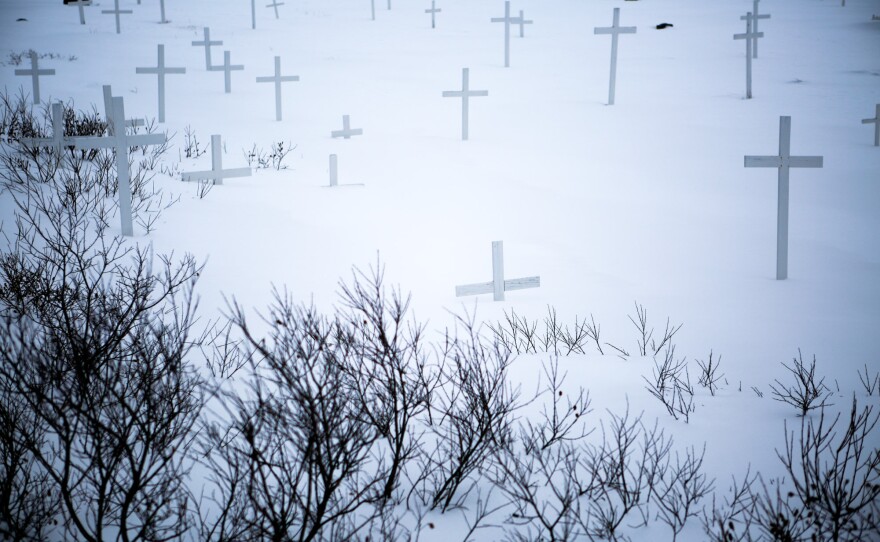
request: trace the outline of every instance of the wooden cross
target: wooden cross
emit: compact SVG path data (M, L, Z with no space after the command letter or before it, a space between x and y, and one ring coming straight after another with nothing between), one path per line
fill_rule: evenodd
M131 14L134 12L131 10L120 10L119 5L119 0L114 0L115 10L102 10L101 14L114 14L115 16L116 33L119 34L121 33L120 20L120 15L125 14Z
M514 23L519 25L519 37L524 39L524 25L533 24L534 21L525 19L523 10L519 10L519 17L515 18Z
M280 2L280 4L277 0L273 0L271 4L267 4L266 6L267 8L271 7L274 8L274 11L276 19L280 19L279 18L278 6L284 5L284 2Z
M210 27L203 27L204 40L200 41L195 41L191 42L192 46L204 46L205 50L205 70L211 70L212 66L211 55L211 47L215 45L223 45L222 40L216 40L212 41L210 38Z
M744 39L746 43L746 75L747 99L752 99L752 39L757 44L757 39L763 37L763 33L753 31L753 16L750 11L745 17L747 24L746 33L736 34L733 36L735 40Z
M861 124L869 124L873 123L875 125L874 132L874 146L880 146L880 104L876 104L875 118L862 119Z
M91 0L68 0L67 5L77 6L79 13L80 24L84 25L86 24L84 12L84 6L91 6L92 4Z
M505 67L509 67L510 45L510 24L516 22L510 15L510 4L509 0L505 0L505 13L504 17L495 18L491 18L489 22L498 23L504 23L505 43Z
M275 89L275 97L276 121L282 121L281 91L281 82L295 82L300 80L299 76L281 76L280 56L274 56L274 76L262 76L256 78L256 82L267 82L274 83Z
M345 139L350 139L352 136L363 135L363 130L359 128L355 129L350 128L350 120L349 115L343 115L343 129L331 131L331 138L343 137Z
M110 116L113 112L112 95L111 85L103 85L103 94L105 113L107 115L107 130L110 135L114 135L114 124ZM128 120L125 120L125 124L126 128L135 128L143 126L145 124L143 119L132 119Z
M488 90L470 90L469 85L469 68L462 68L462 91L442 91L442 97L458 97L462 98L462 140L468 140L468 125L469 99L472 97L481 97L488 96Z
M136 74L158 74L158 120L161 124L165 122L165 74L186 74L185 68L167 68L165 65L164 44L158 44L158 64L156 68L150 67L145 68L139 67L136 68Z
M132 199L128 155L130 147L135 146L160 145L166 143L166 136L162 134L152 134L126 135L123 97L112 97L112 111L107 111L106 115L112 122L114 135L98 137L75 137L67 139L74 147L89 149L109 148L115 150L116 166L117 170L121 227L123 235L129 236L133 235L131 200Z
M231 71L239 71L244 69L244 65L232 65L230 59L230 51L226 50L224 52L224 65L211 66L210 71L225 71L225 93L231 93Z
M614 105L616 85L616 75L618 43L618 38L620 34L633 34L637 32L637 27L619 27L619 18L620 8L614 8L613 13L613 22L611 27L594 27L594 35L605 34L610 34L612 37L611 62L609 86L609 98L608 105Z
M772 17L768 14L758 14L758 6L759 0L753 0L753 10L752 14L753 28L754 32L758 33L758 22L762 19L769 19ZM757 38L754 38L752 48L752 58L758 58L758 42ZM749 14L740 17L740 20L748 20Z
M38 54L34 51L30 51L30 57L31 67L29 70L25 69L16 69L13 73L17 76L31 76L32 80L33 98L33 104L40 104L40 92L39 77L42 75L55 75L55 69L40 69L38 63Z
M27 138L21 140L22 144L36 148L43 147L50 147L55 151L56 157L60 158L64 147L69 145L66 137L64 133L65 129L63 115L63 105L59 102L52 103L52 119L53 135L49 138Z
M222 165L222 153L221 136L216 134L211 136L212 160L212 167L210 171L199 171L182 173L182 181L205 180L210 180L216 185L221 185L223 179L228 178L252 176L250 167L223 170Z
M425 13L430 13L431 17L432 30L436 27L435 18L436 13L443 11L439 8L435 8L435 0L431 0L431 8L425 10Z
M540 277L537 276L506 280L504 279L503 256L503 241L494 241L492 244L492 257L493 279L491 282L480 283L460 286L456 286L456 297L494 293L494 301L504 301L504 292L508 291L540 287Z
M744 167L773 167L778 169L778 206L777 229L777 280L787 279L788 259L789 176L791 167L812 168L823 168L823 156L790 156L791 116L780 116L779 154L775 156L744 156Z

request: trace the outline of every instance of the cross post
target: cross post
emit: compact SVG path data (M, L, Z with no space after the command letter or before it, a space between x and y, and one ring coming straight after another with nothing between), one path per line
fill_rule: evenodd
M274 8L274 11L276 19L280 19L279 18L278 6L284 5L284 2L280 2L280 4L277 0L273 0L271 4L267 4L266 6L267 8L271 7Z
M611 61L609 85L609 96L608 105L614 105L616 85L616 74L618 50L618 36L621 34L633 34L637 32L637 27L619 27L619 18L620 8L614 8L613 13L613 22L611 27L594 27L594 35L607 34L612 35Z
M114 0L115 10L102 10L101 14L114 14L115 16L116 33L119 34L121 33L120 19L120 15L125 14L131 14L134 12L131 10L120 10L119 4L119 0Z
M110 85L103 85L103 94L105 111L105 115L112 115L113 110L112 99L112 91ZM124 121L126 128L135 128L143 126L145 124L143 119L132 119ZM110 135L114 135L114 124L111 117L107 116L107 130Z
M363 130L359 128L353 130L350 126L350 119L349 115L343 115L343 130L335 130L331 131L331 137L334 138L341 137L345 139L350 139L352 136L363 135Z
M375 0L370 0L371 4L371 20L375 21Z
M763 33L753 31L753 15L750 11L745 17L747 23L746 32L741 34L734 34L734 40L744 39L746 43L746 77L747 99L752 99L752 48L753 40L757 44L757 39L763 37Z
M257 0L251 0L251 5L252 25L252 29L256 29L256 12L255 1Z
M136 74L154 74L158 75L158 119L160 123L165 123L165 74L186 74L185 68L167 68L165 65L164 44L158 44L158 63L157 67L136 67Z
M768 14L758 14L758 6L759 0L753 0L753 9L752 13L753 29L756 34L759 30L758 25L759 20L764 19L769 19L772 17ZM757 38L753 38L752 53L752 58L758 58L758 42ZM740 20L748 20L748 14L740 17Z
M468 140L468 127L469 99L472 97L481 97L488 96L488 90L470 90L469 85L469 68L462 68L462 91L442 91L442 97L460 97L462 100L462 140Z
M200 41L191 41L192 46L204 46L205 50L205 70L211 70L212 66L211 55L211 47L215 45L221 45L223 44L222 40L210 40L210 27L203 27L204 40Z
M231 71L240 71L244 69L244 65L232 65L230 60L231 52L225 49L224 54L224 65L211 66L210 71L225 71L225 93L231 93Z
M505 0L505 13L504 17L498 18L491 18L489 22L498 23L504 23L505 43L505 67L509 67L510 45L510 24L516 21L510 17L510 0Z
M205 180L210 180L216 185L222 185L223 179L227 178L251 176L251 168L247 167L246 168L222 169L222 152L221 137L219 134L211 135L212 161L212 167L210 171L199 171L182 173L182 181Z
M338 170L337 155L332 153L329 157L329 186L332 187L338 186Z
M523 10L519 10L519 16L513 20L514 24L519 24L519 37L524 39L524 26L528 24L533 24L534 21L525 19Z
M38 54L34 51L30 51L30 56L31 67L29 70L25 69L16 69L13 73L17 76L31 76L32 80L33 98L33 104L40 104L40 95L39 76L44 75L55 75L55 69L40 69L38 63Z
M874 146L880 146L880 104L876 104L875 118L862 119L861 124L869 124L873 123L875 125L874 130Z
M281 91L281 82L294 82L299 81L299 76L281 76L280 60L280 56L274 56L274 76L261 76L256 78L256 82L267 82L274 83L275 91L276 121L282 121Z
M778 169L778 203L777 230L777 280L783 280L787 278L788 266L788 236L789 214L789 175L791 167L812 168L823 168L823 156L790 156L791 116L780 116L779 151L778 156L744 156L744 167L773 167Z
M70 0L67 5L77 6L79 13L80 25L86 25L84 10L84 6L91 6L92 4L91 0Z
M160 23L162 24L166 24L170 21L166 20L165 13L165 0L160 0L160 10L161 18Z
M460 286L456 286L456 296L459 297L473 295L478 295L488 293L493 293L494 301L504 301L504 292L508 291L540 287L540 277L537 276L506 280L504 278L503 253L503 241L494 241L492 244L492 256L493 278L491 282L473 284Z
M431 17L431 21L432 29L436 27L435 18L436 13L443 11L439 8L436 8L435 4L435 0L431 0L431 8L425 10L425 13L430 13Z

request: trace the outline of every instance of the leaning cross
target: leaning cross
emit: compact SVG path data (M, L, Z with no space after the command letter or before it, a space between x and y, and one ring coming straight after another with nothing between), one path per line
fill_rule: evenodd
M462 91L442 91L442 97L458 97L462 98L462 140L468 140L468 123L469 101L469 97L481 97L488 96L488 90L469 90L469 68L462 68Z
M496 18L491 18L489 22L497 23L499 22L504 23L505 41L505 67L509 67L510 45L510 27L511 23L515 23L516 19L510 17L510 4L509 0L505 0L505 13L504 17Z
M343 130L335 130L331 131L331 138L343 137L345 139L349 139L353 136L359 135L363 135L363 130L359 128L355 129L350 128L350 120L349 115L343 115Z
M158 74L158 120L161 124L165 122L165 74L186 74L185 68L167 68L165 65L164 44L158 44L158 64L156 68L151 67L147 68L141 67L136 68L136 74Z
M131 10L120 10L119 5L119 0L114 0L115 10L102 10L102 14L115 14L116 33L119 34L121 33L120 22L120 14L131 14L134 12Z
M777 229L777 280L787 279L788 259L789 174L790 167L815 168L823 168L823 156L790 156L791 116L780 116L779 156L744 156L744 167L773 167L778 168L778 206Z
M126 135L123 97L112 97L112 110L105 113L114 125L114 135L99 137L75 137L68 140L75 147L90 149L110 148L115 150L116 163L118 182L121 228L123 235L129 236L133 235L131 202L132 196L130 184L130 177L128 155L130 147L135 146L160 145L166 143L166 135L160 134Z
M620 8L614 8L613 13L613 22L611 27L594 27L594 35L605 34L611 34L612 38L611 58L611 62L609 86L609 98L608 105L613 105L614 103L616 84L616 75L618 43L618 38L620 34L633 34L637 32L637 27L619 27L619 18Z
M533 24L534 21L525 19L523 10L519 10L519 16L513 20L514 24L519 24L519 37L522 38L524 37L524 25Z
M91 6L92 4L91 0L70 0L66 5L72 5L78 7L80 23L82 25L86 25L84 10L84 6Z
M443 11L439 8L436 8L435 4L435 0L432 0L430 9L426 9L424 13L430 13L431 19L432 29L436 28L435 17L436 13Z
M44 75L55 75L55 69L39 69L38 62L38 54L34 51L30 51L30 56L31 66L30 70L22 69L16 69L13 73L17 76L31 76L32 80L33 96L33 104L40 104L40 95L39 76Z
M112 91L110 85L103 85L103 93L105 112L107 116L107 130L110 135L114 135L114 124L111 116L110 116L113 111L112 98ZM132 119L124 121L126 128L136 128L142 126L145 124L143 119Z
M300 80L299 76L281 76L280 60L280 56L274 56L274 76L261 76L256 78L256 82L267 82L274 83L275 89L275 97L276 121L282 121L281 91L281 82L295 82Z
M753 15L750 11L745 17L747 24L746 33L736 34L733 36L735 40L742 39L746 40L746 77L747 99L752 99L752 42L757 43L757 39L763 37L763 33L753 31Z
M880 146L880 104L876 104L875 118L862 119L861 124L869 124L873 123L875 125L874 134L874 146Z
M225 93L231 93L231 71L239 71L244 69L244 65L231 65L230 56L230 51L226 50L224 52L224 65L211 66L210 71L225 71Z
M274 11L276 19L280 19L279 18L278 6L284 5L284 2L277 2L277 0L272 0L274 1L270 4L265 5L268 9L270 7L274 8Z
M506 280L504 279L503 258L503 241L494 241L492 244L492 256L493 278L491 282L482 283L459 286L456 286L456 297L489 293L494 293L494 301L504 301L504 292L508 291L540 287L540 277L537 276Z
M37 148L42 147L49 147L54 149L56 153L56 157L60 157L63 149L68 143L67 139L64 133L65 129L63 117L63 110L61 102L56 102L52 104L52 119L53 135L49 138L30 138L22 139L21 142L25 145Z
M223 179L227 178L251 176L251 170L249 167L223 170L222 165L222 155L221 136L216 134L211 136L212 158L212 169L209 171L199 171L182 173L182 181L203 180L210 180L216 185L221 185Z
M205 50L205 66L206 70L211 70L212 66L211 57L211 47L214 45L221 45L224 43L219 40L210 40L210 27L203 27L204 38L203 41L194 41L190 43L194 46L204 46Z
M753 0L753 13L752 17L753 23L753 29L756 34L758 31L758 21L762 19L769 19L772 17L768 14L758 14L758 6L759 0ZM753 58L758 58L758 42L757 38L753 38L752 55ZM748 14L740 17L740 20L748 20Z

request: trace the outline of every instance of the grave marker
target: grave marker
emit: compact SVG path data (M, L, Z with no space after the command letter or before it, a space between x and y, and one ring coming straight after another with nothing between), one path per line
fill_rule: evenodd
M251 0L251 5L252 25L252 29L256 29L256 12L255 1L257 0Z
M115 16L116 33L119 34L121 33L120 19L120 15L125 14L131 14L134 12L131 10L120 10L119 5L119 0L114 0L115 10L102 10L101 14L114 14Z
M230 51L226 50L224 52L224 65L211 66L210 71L225 71L225 93L231 93L231 71L242 71L245 67L242 65L232 65L230 59Z
M29 70L25 69L17 69L14 71L14 75L19 76L30 76L32 80L33 104L40 104L40 92L39 77L42 75L55 75L55 69L39 69L38 56L36 52L32 50L29 55L31 64L31 68Z
M118 182L121 228L123 235L129 236L133 235L130 178L128 155L130 147L165 144L166 140L165 134L154 134L126 135L123 97L112 97L112 111L106 111L107 119L112 119L115 135L96 137L75 137L67 139L72 145L79 148L92 149L110 148L115 150L116 165Z
M488 96L488 90L470 90L469 85L469 68L462 68L462 91L442 91L442 97L458 97L462 98L462 140L468 140L468 127L469 99L472 97L481 97Z
M608 105L614 105L616 85L616 75L618 44L618 38L620 34L633 34L637 32L637 27L619 27L619 18L620 8L614 8L613 13L613 22L611 27L594 27L594 35L605 34L610 34L612 37L611 60L609 87L609 98Z
M53 132L52 137L46 138L25 138L21 140L22 144L36 148L45 147L53 148L56 154L56 157L60 157L64 147L69 145L64 132L65 129L63 117L63 105L59 102L52 103L52 122Z
M524 25L533 24L534 21L525 19L523 10L519 10L519 17L515 18L514 23L519 25L519 37L524 39Z
M284 5L284 2L280 2L280 3L276 0L272 0L272 3L266 5L267 8L271 7L274 8L274 11L276 19L280 19L279 18L278 6Z
M752 31L752 24L753 16L750 11L745 17L747 24L746 33L733 35L735 40L744 39L746 43L746 77L747 99L752 99L752 39L757 43L757 39L763 37L763 33Z
M435 0L431 0L431 8L425 10L425 13L430 13L431 17L431 21L432 29L436 28L435 17L436 13L443 11L439 8L436 8L435 4Z
M492 244L492 257L493 279L491 282L473 284L460 286L456 286L456 297L494 293L494 301L504 301L504 292L523 289L540 287L540 277L537 276L506 280L504 279L503 258L503 241L494 241Z
M515 19L511 18L510 13L510 0L505 0L505 13L504 17L496 18L491 18L489 22L497 23L499 22L504 24L505 42L505 67L509 67L510 45L510 27L511 23L515 22Z
M353 186L363 186L363 183L357 183L341 185L338 182L338 162L336 153L329 156L329 185L326 187Z
M758 14L758 6L759 0L753 0L753 13L752 17L753 25L753 29L756 34L759 30L758 25L759 20L764 19L769 19L772 17L768 14ZM758 58L758 39L754 37L752 47L752 58ZM740 17L740 20L748 20L748 14Z
M165 13L165 0L160 0L160 9L161 17L160 24L166 24L170 22L171 21L166 20Z
M349 115L343 115L343 129L331 131L331 138L343 137L345 139L350 139L352 136L363 135L363 130L359 128L357 129L350 129L350 120Z
M103 95L105 111L105 115L111 114L113 110L111 85L103 85ZM124 121L126 128L135 128L143 126L145 123L143 119L132 119ZM114 135L114 126L112 118L108 115L107 120L107 126L108 134Z
M375 0L370 0L371 4L371 18L374 22L375 20Z
M211 47L214 45L221 45L224 43L220 40L210 40L210 27L203 27L204 39L201 41L194 41L190 43L194 46L204 46L205 50L205 66L206 70L211 70L212 66L211 55Z
M874 146L880 146L880 104L876 104L875 118L862 119L861 124L869 124L873 123L875 125L874 130Z
M158 44L158 65L154 68L150 67L146 68L136 67L136 74L154 74L158 75L158 120L161 124L165 122L165 74L186 74L185 68L166 68L165 63L164 48L164 44Z
M79 14L80 24L84 25L86 24L84 12L84 6L91 6L92 4L91 0L71 0L67 2L67 5L75 6L78 8Z
M788 259L789 176L791 167L814 168L823 168L823 156L790 156L791 116L780 116L779 152L778 156L744 156L744 167L773 167L778 169L778 205L777 228L777 280L787 279Z
M275 91L276 121L282 121L281 92L281 82L294 82L299 81L299 76L281 76L280 60L280 56L274 56L274 67L275 71L274 76L262 76L256 78L256 82L267 82L274 83Z
M230 169L223 169L222 164L222 153L221 136L217 134L211 136L212 160L212 170L206 171L186 172L182 174L182 181L206 180L210 180L216 185L222 185L223 179L230 178L251 176L252 172L250 167Z

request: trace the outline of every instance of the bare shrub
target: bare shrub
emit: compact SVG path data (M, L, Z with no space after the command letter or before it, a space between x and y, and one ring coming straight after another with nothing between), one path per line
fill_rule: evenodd
M774 399L791 405L798 409L799 415L804 416L811 410L818 409L828 405L827 401L831 393L829 389L824 382L824 377L817 380L816 371L816 362L815 355L809 366L805 365L799 349L799 356L793 359L793 363L791 367L783 363L783 367L789 371L794 378L794 384L784 384L776 379L774 384L770 385Z

